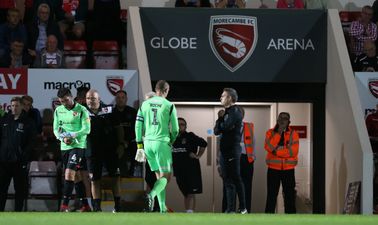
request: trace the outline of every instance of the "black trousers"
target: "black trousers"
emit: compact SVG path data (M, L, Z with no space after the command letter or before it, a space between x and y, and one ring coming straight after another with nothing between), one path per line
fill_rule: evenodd
M226 193L227 205L226 212L236 212L235 201L235 190L239 200L239 208L242 209L246 208L245 199L245 192L244 187L240 173L240 153L236 153L229 157L225 157L221 155L220 160L220 164L222 172Z
M291 214L296 213L295 198L296 198L295 181L295 169L287 170L277 170L268 168L267 177L267 197L266 204L265 213L275 213L277 198L281 182L282 183L284 200L285 213Z
M22 211L24 207L24 203L27 197L28 189L28 173L26 164L22 164L17 162L13 162L9 163L0 162L0 211L4 211L7 198L8 189L12 178L13 178L13 182L15 191L15 211Z
M251 208L252 188L252 184L254 169L254 163L255 162L251 163L248 162L248 158L246 154L241 154L240 161L240 174L244 185L245 193L246 208L249 213L251 212ZM227 209L227 198L225 185L223 185L223 191L222 208L222 212L225 212Z
M251 207L252 189L252 184L254 169L254 161L253 163L249 163L248 160L248 158L246 154L241 154L240 163L240 172L243 183L244 184L245 194L246 208L248 212L251 212Z

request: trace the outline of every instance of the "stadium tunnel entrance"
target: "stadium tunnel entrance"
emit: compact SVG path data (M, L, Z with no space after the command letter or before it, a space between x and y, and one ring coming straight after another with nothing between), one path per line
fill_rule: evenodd
M216 169L217 138L212 133L218 111L221 107L219 98L224 87L231 87L237 90L239 97L238 103L247 111L245 120L255 124L256 152L257 156L253 181L252 196L252 212L257 213L264 211L266 194L266 177L265 152L263 145L266 130L275 125L276 117L280 111L286 111L292 114L292 125L306 127L307 138L300 140L300 149L299 162L296 169L297 193L297 204L299 213L325 213L325 84L263 83L218 83L196 82L170 82L170 91L168 99L176 104L178 116L186 119L188 123L188 131L192 131L208 141L208 146L201 160L203 187L203 194L197 196L197 211L207 211L220 212L222 204L222 182ZM183 209L183 200L177 197L171 198L167 196L167 204L177 209ZM181 196L174 178L166 191L174 196ZM283 212L283 204L282 197L279 197L277 203L277 212Z

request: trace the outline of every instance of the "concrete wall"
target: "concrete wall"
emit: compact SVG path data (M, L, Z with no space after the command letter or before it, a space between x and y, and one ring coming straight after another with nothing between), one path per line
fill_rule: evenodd
M128 69L136 69L139 73L139 99L142 100L144 99L144 95L152 90L149 70L146 53L144 42L144 38L139 11L139 7L130 7L128 15L127 34L128 39L127 40L127 61Z
M352 69L350 64L347 50L337 10L329 10L328 29L328 64L326 94L326 213L341 213L343 209L345 196L349 182L362 181L362 213L367 214L372 214L372 200L373 158L368 136L364 122L357 90Z

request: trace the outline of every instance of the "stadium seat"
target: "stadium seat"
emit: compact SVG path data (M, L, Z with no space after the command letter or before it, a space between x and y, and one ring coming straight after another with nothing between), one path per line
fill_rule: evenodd
M30 163L29 178L29 186L30 184L29 193L29 198L27 202L27 209L31 211L57 211L59 207L60 203L60 192L58 187L60 186L59 180L57 179L58 173L56 165L54 161L33 161ZM45 207L41 208L41 204L35 204L37 200L45 203ZM33 204L29 203L33 202Z
M126 9L122 9L120 12L120 18L123 23L126 23L127 21L127 13L128 13Z
M86 68L86 64L87 46L85 41L65 41L64 44L64 52L65 62L66 68Z
M354 21L359 19L361 15L361 12L359 11L340 11L339 14L341 22L344 32L349 32L349 28L351 23Z
M117 42L115 41L94 41L93 44L93 56L94 68L97 69L118 69L119 67L119 47Z

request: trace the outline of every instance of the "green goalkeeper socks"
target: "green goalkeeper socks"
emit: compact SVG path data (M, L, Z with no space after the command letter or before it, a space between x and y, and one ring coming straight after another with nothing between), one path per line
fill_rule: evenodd
M160 209L160 212L165 213L167 211L166 206L166 191L164 188L157 196Z
M150 195L153 199L154 198L163 190L164 190L167 184L167 179L164 177L162 177L156 181L153 188L150 193ZM160 201L159 199L159 203L160 205Z

